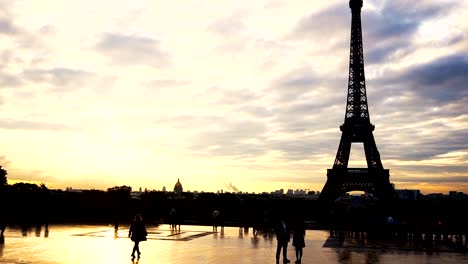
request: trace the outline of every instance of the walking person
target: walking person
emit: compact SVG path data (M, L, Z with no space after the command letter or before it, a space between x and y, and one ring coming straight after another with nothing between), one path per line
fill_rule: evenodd
M283 253L283 263L290 263L290 261L287 257L287 250L288 244L290 240L290 233L289 226L288 226L284 217L281 217L280 220L275 227L275 230L277 242L276 259L276 263L279 263L280 254L282 249Z
M212 213L213 229L214 232L217 232L217 228L219 224L220 212L218 210L214 210Z
M304 246L305 248L305 241L304 239L306 230L304 221L300 218L298 218L295 224L294 228L293 241L293 245L295 248L296 255L296 259L295 263L300 264L302 259L303 251Z
M138 258L140 258L141 253L139 249L139 243L142 241L146 241L147 231L140 214L136 214L132 223L131 224L129 231L129 235L128 235L134 243L134 245L131 256L133 260L135 257L135 251L138 255Z

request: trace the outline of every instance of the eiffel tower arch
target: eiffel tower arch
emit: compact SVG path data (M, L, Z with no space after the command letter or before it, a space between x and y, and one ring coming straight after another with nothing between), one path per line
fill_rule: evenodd
M361 20L361 9L363 4L363 0L350 0L349 5L352 15L349 69L346 111L344 122L340 127L342 134L333 168L327 170L327 180L319 197L319 200L331 202L338 198L343 194L352 191L362 191L369 193L382 200L391 200L394 196L394 189L389 180L390 175L388 169L384 169L381 161L379 152L376 145L373 133L375 127L371 124L369 115L366 91ZM367 168L348 168L348 164L350 153L352 143L363 143L367 164Z

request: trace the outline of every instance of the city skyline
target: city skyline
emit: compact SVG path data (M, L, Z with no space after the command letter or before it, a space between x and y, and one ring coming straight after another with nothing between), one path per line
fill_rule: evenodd
M52 0L38 2L30 0L12 1L0 0L0 109L0 163L8 172L8 183L23 182L44 183L50 188L104 189L119 185L142 186L152 189L172 186L177 178L192 190L214 191L225 188L227 182L244 192L260 192L279 189L300 189L321 190L326 180L326 170L332 167L341 134L339 127L343 122L346 104L351 14L347 1L225 1L192 0L183 2L137 0L113 2L84 0L79 2ZM370 121L376 126L374 134L384 167L390 170L390 181L399 189L418 189L425 193L446 193L452 190L468 193L468 74L468 38L468 1L385 1L365 0L362 15L364 54ZM353 145L349 167L358 167L365 164L363 149Z

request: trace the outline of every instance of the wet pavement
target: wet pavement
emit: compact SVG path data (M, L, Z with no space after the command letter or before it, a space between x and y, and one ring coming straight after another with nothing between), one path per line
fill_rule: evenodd
M233 227L218 228L216 232L209 226L181 226L180 230L171 230L168 225L148 227L149 234L147 241L141 242L140 247L142 253L141 258L132 260L130 256L133 244L128 237L128 227L122 227L116 234L112 226L54 225L47 229L41 228L20 229L6 228L4 243L0 245L0 263L66 264L71 263L111 263L115 264L180 263L228 264L239 263L275 263L276 240L273 234L259 233L255 237L251 229L247 230ZM452 249L440 247L435 251L431 252L406 244L397 244L392 242L378 241L371 242L352 239L339 240L334 238L330 238L328 232L316 230L306 230L306 244L302 263L448 263L468 263L468 253L455 253ZM293 264L295 260L294 249L290 243L288 249L288 256Z

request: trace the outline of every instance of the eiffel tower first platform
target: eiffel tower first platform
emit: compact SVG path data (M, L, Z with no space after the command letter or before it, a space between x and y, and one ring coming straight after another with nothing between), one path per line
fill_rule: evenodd
M361 16L362 0L350 0L349 5L352 13L351 34L348 89L346 111L344 123L340 128L342 135L333 168L327 170L327 181L319 197L319 200L333 202L343 194L352 191L362 191L372 194L380 200L390 200L394 198L394 189L389 180L389 170L383 168L374 138L373 134L374 126L370 122L366 92L366 86L365 82ZM350 153L352 143L363 143L367 164L367 168L348 168L348 164Z

